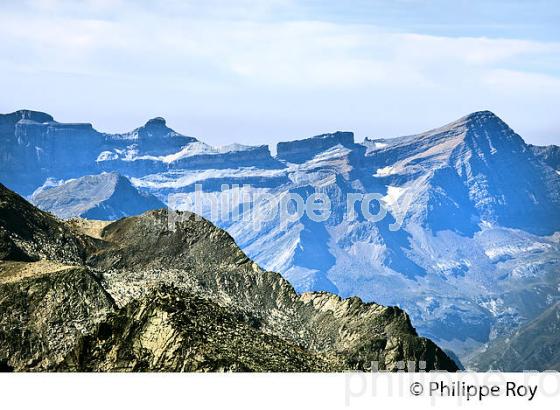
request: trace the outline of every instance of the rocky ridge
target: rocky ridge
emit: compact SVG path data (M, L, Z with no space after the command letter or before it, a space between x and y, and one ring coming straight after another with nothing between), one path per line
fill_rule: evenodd
M277 273L264 271L246 256L227 233L194 214L184 213L170 226L167 210L155 211L92 228L87 232L97 232L96 238L84 234L89 223L64 223L37 209L0 184L0 227L2 234L0 272L0 365L3 370L30 371L336 371L347 369L368 370L374 360L381 369L398 370L405 361L425 362L426 369L456 370L455 364L432 342L417 335L406 313L397 308L362 302L359 298L342 299L329 293L307 293L298 295L290 284Z

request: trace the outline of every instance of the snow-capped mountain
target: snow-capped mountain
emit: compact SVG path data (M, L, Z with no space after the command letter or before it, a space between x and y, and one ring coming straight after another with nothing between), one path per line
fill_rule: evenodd
M560 295L560 175L539 149L528 145L498 117L487 111L474 113L442 127L416 135L389 139L369 139L357 144L351 132L338 132L279 144L274 157L266 146L254 147L234 146L215 148L169 129L159 117L128 134L112 135L96 132L90 125L61 125L45 114L23 111L0 117L0 145L8 144L0 165L0 181L26 195L44 183L46 178L65 179L107 171L117 171L130 178L134 185L174 207L198 211L231 234L244 251L266 269L280 272L299 290L325 290L404 308L421 334L456 352L468 366L470 358L491 340L501 339L557 302ZM277 203L297 196L308 202L317 192L328 196L330 213L320 222L306 214L294 219L278 212ZM350 197L375 195L389 212L381 221L372 222L359 205L348 207ZM72 153L72 134L86 152ZM217 213L215 205L225 203L229 206ZM31 164L22 171L21 164ZM295 210L293 201L287 209Z

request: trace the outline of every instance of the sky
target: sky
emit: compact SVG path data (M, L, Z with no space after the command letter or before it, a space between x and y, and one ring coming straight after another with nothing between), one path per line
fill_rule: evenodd
M0 2L0 114L25 108L48 112L61 122L90 122L102 132L125 132L144 124L150 117L163 116L172 129L218 146L231 143L268 144L340 130L354 131L357 140L415 134L444 124L477 110L492 110L528 142L538 144L560 143L560 1L551 0L391 0L182 0L145 1L111 0L29 0Z

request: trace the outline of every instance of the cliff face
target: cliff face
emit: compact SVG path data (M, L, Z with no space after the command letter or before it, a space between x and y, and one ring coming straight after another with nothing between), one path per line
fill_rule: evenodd
M36 209L15 194L0 185L0 231L5 239L0 245L0 366L5 370L28 371L94 370L153 371L337 371L347 369L369 369L375 361L380 369L398 370L404 361L423 361L428 369L456 370L455 364L434 343L417 335L407 315L401 309L363 302L357 298L342 299L326 292L298 294L279 274L263 271L242 252L228 234L193 214L172 215L177 223L170 226L167 211L151 211L141 216L122 219L109 225L89 222L65 224Z
M18 192L30 193L35 188L41 185L47 177L55 175L60 178L67 178L76 176L76 169L94 171L96 148L102 146L105 137L94 129L90 123L76 124L64 124L56 122L51 116L43 113L26 110L21 110L10 114L0 116L0 147L4 152L3 159L0 163L0 173L3 182L18 189Z
M0 361L6 370L25 371L37 371L54 370L60 365L82 336L95 330L95 325L116 308L112 299L103 288L96 277L87 269L75 266L43 262L25 263L0 262Z
M235 144L224 147L213 147L199 141L195 138L178 133L167 126L165 119L158 117L148 120L146 124L126 133L112 134L99 132L88 123L61 123L56 121L48 114L27 110L21 110L8 114L0 114L0 181L24 196L29 195L49 178L57 180L83 177L84 175L97 174L103 171L120 173L129 176L141 176L173 170L198 168L202 169L253 166L256 161L266 168L283 167L280 163L271 156L267 146L248 147Z
M54 218L49 214L38 209L17 195L0 184L0 260L6 260L27 262L45 260L80 266L88 253L95 248L94 241L91 237L77 234L71 230L69 226Z

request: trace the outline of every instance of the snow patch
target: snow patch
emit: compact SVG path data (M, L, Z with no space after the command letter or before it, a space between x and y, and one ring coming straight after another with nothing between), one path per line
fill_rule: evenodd
M520 245L508 245L491 248L484 250L485 254L491 259L501 258L505 256L509 256L509 257L517 255L524 253L536 251L544 251L550 249L551 245L544 243L540 242L536 242L524 246Z
M96 160L96 162L108 161L112 160L116 160L119 158L118 154L110 151L104 151L100 153Z
M392 174L394 170L394 167L392 166L388 166L381 168L377 169L377 172L372 176L377 177L382 177L387 176Z
M407 190L406 188L394 186L389 185L388 187L387 185L387 194L382 198L386 205L393 207Z

